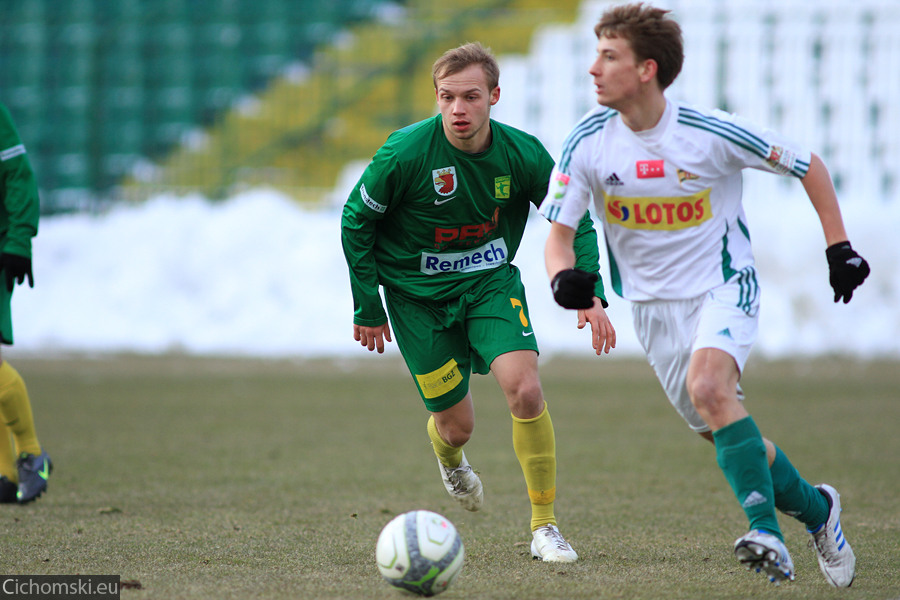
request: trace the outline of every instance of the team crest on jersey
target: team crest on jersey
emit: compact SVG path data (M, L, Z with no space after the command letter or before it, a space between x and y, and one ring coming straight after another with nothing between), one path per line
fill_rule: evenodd
M677 169L677 173L680 185L686 181L699 179L699 175L694 174L690 172L681 169Z
M448 196L456 192L458 185L457 174L454 166L451 166L433 170L432 173L433 182L435 191L442 196Z
M504 175L506 176L496 177L494 181L495 187L495 198L500 199L506 199L510 198L511 182L511 175Z

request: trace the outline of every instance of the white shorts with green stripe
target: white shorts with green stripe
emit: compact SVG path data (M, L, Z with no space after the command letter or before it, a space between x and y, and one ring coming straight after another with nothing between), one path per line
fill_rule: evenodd
M681 300L659 300L632 303L633 319L637 336L671 404L695 432L706 432L709 428L694 408L687 391L686 380L691 356L698 350L704 348L720 349L733 357L739 371L743 371L758 333L759 290L754 284L753 291L748 293L747 278L738 274L725 283L696 298ZM743 392L738 384L737 393L739 399L743 401Z

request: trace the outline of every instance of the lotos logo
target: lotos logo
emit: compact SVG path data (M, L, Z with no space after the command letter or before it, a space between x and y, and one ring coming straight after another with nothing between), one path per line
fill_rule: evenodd
M622 201L617 199L609 203L607 207L608 214L609 214L615 219L621 221L627 221L629 217L630 212L626 205L624 207Z
M451 166L433 170L432 173L434 188L437 193L443 196L448 196L454 193L457 188L457 180L456 171L454 166Z
M697 194L681 197L627 197L604 195L605 212L608 222L631 229L648 230L678 230L697 226L711 218L710 189L709 188Z

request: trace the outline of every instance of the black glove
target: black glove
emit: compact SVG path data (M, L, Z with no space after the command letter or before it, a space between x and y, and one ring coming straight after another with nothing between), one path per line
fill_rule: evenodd
M27 276L30 287L34 288L32 269L32 262L30 258L10 253L3 252L0 256L0 272L2 272L8 291L12 293L14 286L14 282L22 284Z
M587 309L593 307L594 285L598 280L598 273L591 273L578 269L568 269L559 272L551 281L551 287L555 301L564 308L571 309Z
M849 242L842 242L829 246L826 250L826 256L829 267L829 282L835 293L834 300L835 304L842 297L845 304L850 301L854 289L861 285L870 273L870 268L866 260L853 250Z

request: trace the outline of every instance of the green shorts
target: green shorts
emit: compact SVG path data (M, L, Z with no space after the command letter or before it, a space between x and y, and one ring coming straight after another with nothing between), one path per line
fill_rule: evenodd
M487 374L490 370L490 365L497 356L514 350L539 351L528 313L525 291L517 267L506 265L493 270L483 277L459 298L441 303L412 298L394 290L385 289L385 298L394 336L427 409L432 412L439 412L451 407L463 399L468 392L470 373Z

